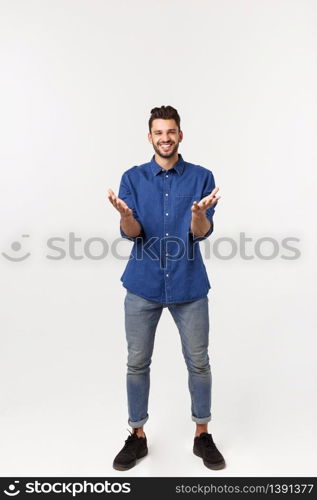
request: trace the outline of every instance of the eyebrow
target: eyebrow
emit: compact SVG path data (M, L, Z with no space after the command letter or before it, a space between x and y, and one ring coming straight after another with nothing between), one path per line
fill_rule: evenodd
M176 130L174 127L173 129L169 129L168 132L172 131L176 131ZM155 130L154 133L159 132L163 132L160 130Z

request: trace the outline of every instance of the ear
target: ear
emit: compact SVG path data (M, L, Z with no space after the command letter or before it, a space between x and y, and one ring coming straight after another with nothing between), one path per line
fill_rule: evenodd
M152 144L152 137L150 131L148 134L148 139L151 144Z
M180 130L179 135L179 141L180 143L183 139L183 134L182 130Z

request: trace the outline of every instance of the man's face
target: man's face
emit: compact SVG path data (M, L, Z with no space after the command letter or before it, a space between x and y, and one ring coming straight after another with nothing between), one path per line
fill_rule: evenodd
M152 123L151 131L148 135L149 142L152 144L155 151L160 157L165 158L170 158L177 152L179 144L182 140L183 136L182 131L178 131L178 127L174 119L154 119Z

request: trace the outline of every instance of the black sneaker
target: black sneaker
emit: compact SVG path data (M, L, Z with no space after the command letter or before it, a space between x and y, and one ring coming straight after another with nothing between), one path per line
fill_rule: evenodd
M127 470L135 466L137 459L144 457L148 452L146 435L145 437L138 437L136 433L131 433L129 430L130 435L125 441L125 445L116 456L113 462L113 468L120 471Z
M211 469L217 470L225 467L225 462L224 458L217 448L212 438L211 434L204 432L198 436L194 438L194 442L193 451L195 455L201 457L205 466Z

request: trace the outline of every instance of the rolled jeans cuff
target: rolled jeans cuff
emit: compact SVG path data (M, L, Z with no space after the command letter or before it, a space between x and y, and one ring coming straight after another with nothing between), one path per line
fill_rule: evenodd
M198 424L204 424L210 421L211 419L211 415L210 415L207 417L199 418L192 415L192 420Z
M128 420L128 424L132 427L135 428L142 427L147 421L149 417L148 414L145 418L136 422L131 422L129 418Z

